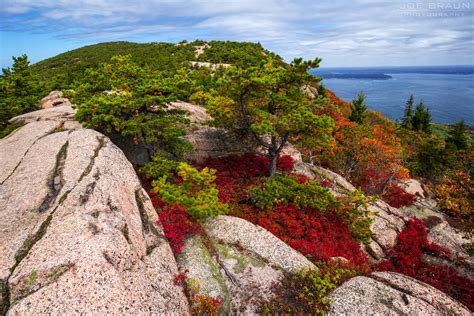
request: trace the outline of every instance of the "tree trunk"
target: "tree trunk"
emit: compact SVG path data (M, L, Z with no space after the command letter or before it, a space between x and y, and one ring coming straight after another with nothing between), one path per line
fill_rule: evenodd
M277 164L277 160L278 154L270 153L269 157L270 163L270 177L274 176L276 173Z

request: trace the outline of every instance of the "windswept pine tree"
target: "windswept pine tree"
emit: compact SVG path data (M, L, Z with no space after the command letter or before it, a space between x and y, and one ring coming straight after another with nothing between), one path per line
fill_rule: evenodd
M272 59L255 67L242 68L230 67L226 69L219 87L208 95L209 101L207 102L209 113L214 119L214 125L231 130L237 131L253 140L257 146L252 149L269 158L270 162L270 176L276 175L276 162L285 145L290 141L304 136L314 145L328 143L334 124L333 120L328 116L314 114L315 106L306 93L302 91L301 87L318 81L318 78L307 73L309 69L318 67L320 59L304 61L300 58L288 64Z

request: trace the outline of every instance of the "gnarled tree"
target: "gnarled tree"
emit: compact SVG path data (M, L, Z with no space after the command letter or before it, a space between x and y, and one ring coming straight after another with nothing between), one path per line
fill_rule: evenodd
M270 159L270 177L276 173L276 160L289 140L300 141L304 138L304 143L319 146L329 141L334 123L332 119L325 115L314 115L316 105L300 87L317 83L320 79L307 73L309 69L318 67L320 59L305 61L296 58L292 63L288 64L270 59L255 67L243 68L228 67L219 79L216 88L211 90L208 95L207 106L209 113L214 119L214 125L220 127L239 132L241 136L250 138L252 142L252 150Z

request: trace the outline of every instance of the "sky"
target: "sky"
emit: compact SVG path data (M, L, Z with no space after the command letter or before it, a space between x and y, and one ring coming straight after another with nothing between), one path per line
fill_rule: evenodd
M179 42L183 40L226 40L259 42L266 48L277 53L288 60L298 57L310 58L319 57L323 59L322 67L343 67L434 65L474 65L474 0L413 1L395 0L374 1L370 0L238 0L234 1L226 0L114 0L0 0L0 67L11 66L11 57L26 54L33 63L69 50L96 43L121 40L137 42Z

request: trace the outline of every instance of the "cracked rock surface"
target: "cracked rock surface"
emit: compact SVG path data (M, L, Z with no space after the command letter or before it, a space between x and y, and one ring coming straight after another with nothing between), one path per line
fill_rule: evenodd
M157 215L147 195L142 188L133 168L124 155L110 140L100 133L79 127L71 121L74 113L70 106L65 105L29 113L27 117L15 119L25 125L0 141L0 239L0 279L2 306L1 314L71 314L84 313L101 314L105 313L160 314L166 313L187 314L190 308L181 288L173 285L172 278L178 273L176 263L170 248L163 236L162 228L154 223Z
M361 276L355 277L346 282L336 289L330 296L331 302L328 315L442 315L472 315L466 307L450 298L449 296L431 286L404 275L391 272L376 272L369 276Z

